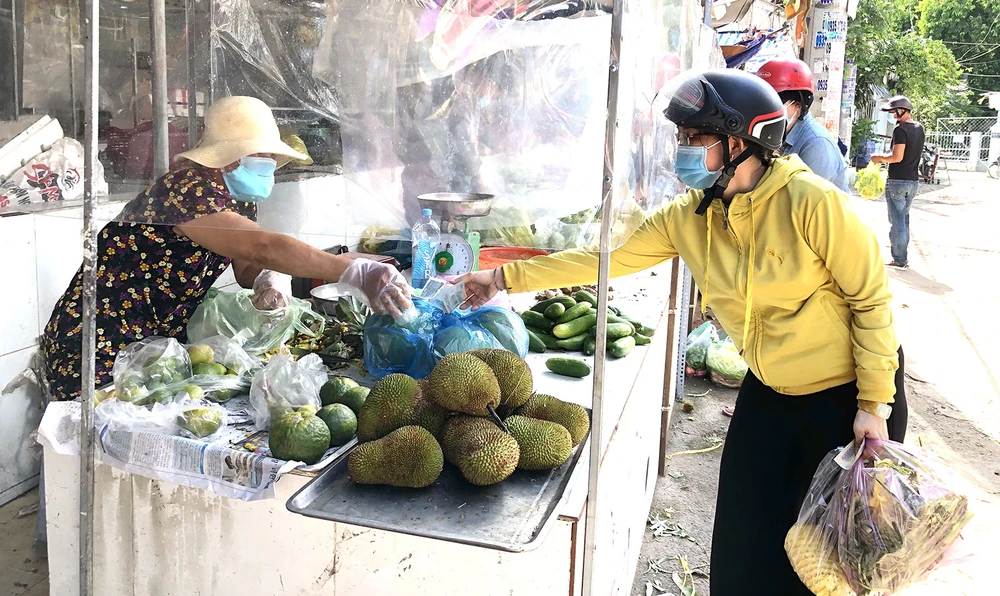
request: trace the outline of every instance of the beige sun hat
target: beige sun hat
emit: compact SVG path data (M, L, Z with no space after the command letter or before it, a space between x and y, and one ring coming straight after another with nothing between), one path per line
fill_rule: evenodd
M210 168L222 168L247 156L260 153L273 154L280 168L292 160L306 160L309 156L297 151L281 140L279 131L270 108L258 98L242 96L230 96L218 100L205 111L205 133L195 148L175 156L175 160L186 159Z

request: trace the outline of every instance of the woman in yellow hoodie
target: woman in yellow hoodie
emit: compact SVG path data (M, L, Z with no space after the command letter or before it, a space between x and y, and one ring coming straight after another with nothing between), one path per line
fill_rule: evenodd
M711 558L712 596L810 595L794 573L783 550L784 535L793 523L819 461L832 449L866 437L902 441L907 421L902 382L902 354L894 331L888 284L879 246L871 230L851 210L849 198L829 182L813 174L796 155L778 159L785 127L784 107L777 94L761 79L740 71L719 70L682 78L671 86L665 116L680 127L676 174L691 190L650 216L633 236L611 254L611 276L618 277L646 269L678 256L684 260L718 319L742 353L750 369L741 388L722 458ZM518 293L594 282L599 255L584 251L567 251L465 276L467 301L478 307L501 289Z

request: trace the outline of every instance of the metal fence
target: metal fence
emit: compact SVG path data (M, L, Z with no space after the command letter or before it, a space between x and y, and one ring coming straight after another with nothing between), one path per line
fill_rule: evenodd
M988 161L991 143L1000 143L1000 137L991 140L991 128L998 122L996 117L969 117L967 118L938 118L935 131L926 133L926 142L935 145L938 149L941 161L938 166L955 170L984 169Z

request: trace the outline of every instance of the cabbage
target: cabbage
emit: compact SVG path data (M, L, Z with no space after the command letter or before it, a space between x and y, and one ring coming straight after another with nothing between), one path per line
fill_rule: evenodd
M748 368L731 338L721 341L716 341L708 348L706 362L710 375L711 380L718 385L733 388L739 388L747 372Z
M869 162L867 166L858 173L855 187L861 197L869 200L877 198L883 194L885 187L885 179L879 166L873 162Z

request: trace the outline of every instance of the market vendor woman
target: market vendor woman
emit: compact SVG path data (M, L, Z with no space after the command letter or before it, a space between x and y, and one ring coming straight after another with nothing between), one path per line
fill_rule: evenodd
M270 109L262 101L248 97L224 97L211 106L205 116L205 135L197 147L177 156L174 169L126 205L121 214L99 232L97 261L96 384L108 384L116 354L128 344L150 336L168 336L185 342L187 322L211 286L230 265L240 286L254 288L259 302L274 303L276 289L268 286L271 276L261 271L274 271L301 277L339 281L357 289L378 312L393 312L408 305L409 286L393 267L365 259L352 260L326 253L290 237L263 230L255 222L258 203L271 195L275 170L291 160L307 158L282 142ZM81 394L82 267L55 307L42 337L50 395L57 400L72 400Z
M680 127L676 174L691 190L649 217L633 236L611 254L611 275L616 277L644 270L679 256L687 263L713 312L743 354L750 370L742 385L722 456L711 558L712 596L811 595L794 573L783 549L784 536L795 520L817 465L830 450L867 437L902 441L907 420L902 382L902 355L894 329L887 277L875 235L852 211L849 198L828 181L812 173L796 155L778 158L786 123L785 110L776 92L760 79L744 72L726 70L685 77L671 86L665 116ZM522 292L592 283L596 277L598 253L568 251L466 275L464 279L468 303L481 304L501 289Z

